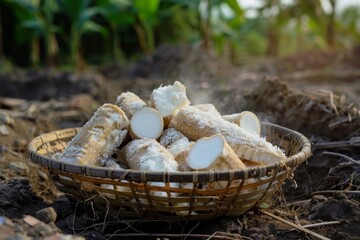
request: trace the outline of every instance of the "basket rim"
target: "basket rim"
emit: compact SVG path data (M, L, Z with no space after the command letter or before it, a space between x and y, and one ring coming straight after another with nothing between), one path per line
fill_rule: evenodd
M302 134L294 130L272 123L261 122L262 125L274 128L277 128L282 131L293 134L296 136L302 145L300 151L289 157L284 161L262 166L255 166L244 169L209 171L193 171L183 172L145 171L129 169L113 169L102 167L91 166L68 163L43 155L37 152L37 146L35 143L40 140L44 144L42 137L55 133L59 130L43 134L35 138L28 144L27 151L30 161L47 168L51 171L57 171L81 175L90 177L105 178L116 180L141 181L142 182L152 181L159 182L207 182L222 181L245 180L251 178L258 178L276 174L282 171L286 171L294 169L302 163L312 155L311 146L311 142ZM73 130L77 131L82 128L66 128L59 131Z

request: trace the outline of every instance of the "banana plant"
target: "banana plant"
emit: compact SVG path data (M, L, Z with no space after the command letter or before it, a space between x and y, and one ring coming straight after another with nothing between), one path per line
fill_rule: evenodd
M97 7L90 7L90 0L61 0L61 5L67 14L71 22L70 33L70 46L71 62L76 66L78 70L82 70L85 64L83 58L81 54L81 43L82 37L85 33L94 32L99 33L105 36L108 34L106 28L92 20L98 14L100 14L100 9Z
M122 58L122 51L120 47L120 40L119 27L126 25L132 26L135 22L135 15L132 9L130 0L97 0L97 5L99 8L99 13L108 21L111 34L111 45L112 59L115 64L118 60Z
M6 3L13 7L18 23L18 35L20 39L26 40L31 39L31 43L32 49L31 54L31 58L33 65L39 65L40 39L42 36L45 47L45 60L47 65L50 66L54 64L54 60L58 58L58 45L55 34L59 30L53 23L53 14L58 11L58 6L56 0L49 0L45 1L35 0L5 0Z
M360 43L360 10L358 7L354 6L348 6L348 7L344 9L340 15L339 15L337 23L337 28L340 33L338 36L340 39L338 41L342 43L344 47L350 48L355 45Z
M133 0L133 6L137 17L140 24L135 24L135 29L139 37L139 41L142 48L144 52L152 52L155 48L155 43L154 28L157 23L157 16L159 8L160 0Z

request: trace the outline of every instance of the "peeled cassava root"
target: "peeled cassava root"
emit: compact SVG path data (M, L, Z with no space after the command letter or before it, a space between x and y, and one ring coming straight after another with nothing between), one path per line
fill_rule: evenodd
M124 112L118 107L111 104L104 104L96 111L92 117L84 126L80 131L68 144L59 159L66 162L84 165L97 166L102 166L102 160L107 158L112 154L116 147L120 145L126 136L129 123L129 121Z
M130 134L133 139L140 138L150 138L155 139L159 138L162 133L164 127L164 123L163 118L158 111L152 108L148 107L144 101L139 97L135 94L131 92L127 92L120 94L117 98L116 103L120 108L124 109L125 114L130 120L130 126L129 130Z
M242 111L244 112L234 114L221 116L221 115L214 105L210 104L197 104L199 105L194 105L194 107L204 112L213 114L213 115L217 117L221 117L226 120L230 122L234 123L238 125L245 130L258 136L260 136L261 132L260 122L256 115L253 113L249 111Z
M228 121L236 124L247 131L252 133L258 136L260 136L261 132L260 122L256 115L253 113L249 111L243 111L243 112L235 114L228 115L224 115L223 118Z
M188 106L181 109L174 117L170 123L169 127L174 128L186 136L191 140L197 140L204 137L209 137L216 134L221 134L235 152L239 158L254 161L256 162L269 163L285 160L286 157L282 150L268 142L266 140L248 132L238 126L210 113L203 111L191 106Z
M222 135L217 134L210 137L206 137L202 138L197 141L192 145L187 158L187 164L191 169L196 170L220 170L239 169L243 169L247 167L244 164L235 153L232 149L227 143Z
M127 144L121 151L122 151L121 155L123 156L131 169L146 171L166 171L173 172L177 171L178 165L171 153L155 140L153 139L136 139Z
M173 156L175 158L182 152L187 150L190 146L192 142L188 140L188 138L178 131L173 128L169 128L165 130L161 136L159 141L161 145L163 145Z
M178 169L178 165L169 151L163 147L160 143L153 139L136 139L127 144L121 151L121 156L123 156L131 169L146 171L156 171L163 172L161 171L176 172ZM158 196L166 197L167 193L163 191L151 191L151 194ZM157 186L164 187L166 183L162 182L150 182L149 185L153 186ZM178 187L179 183L170 183L170 187ZM171 193L172 197L177 194Z
M163 116L165 121L165 125L167 125L171 119L177 112L180 109L184 107L189 105L190 103L186 95L186 90L185 86L181 83L176 80L173 85L166 86L162 86L154 90L151 95L149 105L157 110Z
M130 119L131 119L134 113L146 106L146 103L139 97L135 94L131 92L125 92L118 95L116 101L116 105L120 107L125 113L129 120Z

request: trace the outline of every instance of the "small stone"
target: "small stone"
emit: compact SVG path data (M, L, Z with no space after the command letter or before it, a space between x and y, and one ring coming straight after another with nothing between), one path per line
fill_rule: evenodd
M43 236L48 236L54 233L55 232L57 232L57 228L56 230L54 227L44 223L41 223L37 225L32 229L36 232L36 234Z
M70 235L65 235L57 233L55 234L54 234L45 238L44 240L85 240L85 238L80 236Z
M6 125L2 124L0 126L0 133L2 136L6 136L10 134L9 130L7 129Z
M13 143L13 148L16 149L25 149L27 145L27 143L26 139L16 139Z
M2 216L0 216L0 225L4 225L6 221L6 218Z
M11 220L6 217L2 216L0 216L0 226L3 225L10 226L10 227L14 226L14 224Z
M24 173L26 172L28 168L27 167L24 163L20 162L11 162L9 165L9 169L15 172L20 173Z
M8 226L2 225L0 225L0 239L10 239L8 238L15 235L15 233L14 229Z
M26 215L23 219L25 223L26 223L30 226L32 226L32 227L37 225L41 223L41 221L34 217L29 215Z
M40 220L46 223L55 222L57 217L57 213L55 211L53 207L48 207L43 209L42 209L36 212L35 216Z

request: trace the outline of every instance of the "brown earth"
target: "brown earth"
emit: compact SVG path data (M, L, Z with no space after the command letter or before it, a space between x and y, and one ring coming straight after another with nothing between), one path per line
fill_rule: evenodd
M75 234L90 239L154 239L161 238L180 239L316 239L265 213L271 213L294 224L309 225L310 230L332 239L360 239L360 111L360 76L357 50L340 53L311 52L280 59L261 59L239 66L234 66L188 46L165 46L144 60L130 66L107 66L86 74L63 73L50 70L38 71L17 71L0 75L0 239L36 239L48 237L54 239L76 238ZM151 90L162 84L170 83L176 80L182 81L189 90L189 97L193 103L211 102L224 114L250 110L255 112L262 121L270 121L301 132L314 142L313 156L296 170L293 179L286 182L281 191L258 209L254 209L238 217L216 219L204 222L168 222L152 220L138 220L122 219L89 209L57 191L49 178L35 165L29 162L25 150L28 142L40 134L65 127L82 126L101 103L114 101L116 95L124 91L133 91L145 99L149 97ZM40 214L48 207L52 207L56 214L52 219L50 214Z

